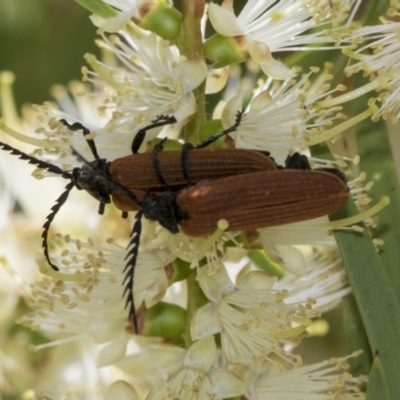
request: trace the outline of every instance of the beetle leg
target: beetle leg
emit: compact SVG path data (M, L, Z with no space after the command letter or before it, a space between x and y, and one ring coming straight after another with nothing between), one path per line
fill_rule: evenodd
M78 122L72 123L74 124L69 124L65 119L61 119L60 122L65 125L68 129L72 131L76 131L81 129L91 151L95 159L96 160L100 160L95 143L93 139L87 139L86 136L90 134L90 130Z
M133 139L131 147L132 153L135 154L137 153L143 142L146 135L146 131L153 128L162 126L175 123L177 122L175 117L173 116L169 116L159 115L155 120L151 121L153 123L139 130Z
M230 127L223 131L213 135L201 143L194 147L197 148L202 148L206 147L217 140L221 137L226 135L232 132L236 131L236 130L240 124L244 110L243 108L242 110L237 112L236 116L236 120L234 124Z
M98 214L101 215L103 215L105 210L105 204L101 202L99 204Z
M202 148L206 147L217 140L221 137L227 134L236 130L239 125L241 121L242 116L244 112L244 108L243 110L237 112L236 120L234 125L227 129L210 137L201 143L195 146L189 143L185 143L182 148L181 159L182 171L185 178L187 182L187 186L191 186L191 181L189 175L189 150L193 148Z
M159 152L163 150L163 146L164 144L167 140L167 138L164 138L157 144L153 147L152 154L152 158L155 171L156 171L160 181L164 187L165 190L169 190L169 187L165 179L164 174L163 175L161 164L158 155Z
M121 217L124 219L126 219L128 216L128 212L126 211L122 211L122 213Z

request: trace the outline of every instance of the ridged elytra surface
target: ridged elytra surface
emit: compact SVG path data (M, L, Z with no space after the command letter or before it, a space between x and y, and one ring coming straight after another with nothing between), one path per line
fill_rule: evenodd
M189 176L192 183L214 180L231 176L269 170L277 170L276 164L266 155L257 151L241 149L191 149L188 154L189 166ZM164 188L154 167L151 153L143 153L120 158L111 163L110 172L113 178L136 194L140 199L143 195L143 190L163 191ZM187 183L182 171L181 150L159 152L158 156L163 174L169 186L175 191L184 188ZM118 193L113 193L113 201L116 207L124 211L130 211L139 209L130 200Z
M206 183L201 183L183 191L177 198L177 205L190 216L179 224L183 232L189 236L200 236L210 234L215 231L219 220L224 219L229 223L228 231L264 228L307 220L330 214L340 208L347 201L349 194L346 183L335 175L329 172L313 170L280 170L276 171L267 171L229 177Z

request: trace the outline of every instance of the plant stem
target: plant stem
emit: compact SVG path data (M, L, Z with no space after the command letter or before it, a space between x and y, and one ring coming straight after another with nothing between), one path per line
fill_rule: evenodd
M189 58L196 56L203 57L203 41L200 24L204 11L205 4L203 0L182 0L182 14L183 18L181 32L177 44L182 54ZM198 132L206 121L205 104L205 80L197 89L197 110L194 117L185 127L184 138L185 142L195 144L199 142Z

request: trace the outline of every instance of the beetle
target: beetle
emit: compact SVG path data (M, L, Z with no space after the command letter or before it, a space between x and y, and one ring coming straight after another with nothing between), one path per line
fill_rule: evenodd
M307 158L296 153L286 161L286 168L278 167L267 152L239 149L205 149L208 145L222 136L235 130L239 124L243 112L239 112L233 126L211 137L195 147L185 143L181 151L162 152L164 141L154 147L152 153L137 154L148 129L176 122L174 117L160 116L149 125L138 132L132 142L132 155L109 162L99 157L94 140L85 137L91 132L80 123L69 124L65 119L59 121L73 131L82 130L95 161L88 162L73 149L73 153L85 164L80 168L76 167L70 172L26 154L0 141L0 147L25 160L58 175L70 181L47 217L44 226L42 245L47 262L53 269L58 270L49 257L47 238L51 223L59 210L66 201L72 188L84 189L100 202L99 213L103 215L105 204L111 203L110 196L126 218L128 211L137 211L128 247L123 296L127 295L126 308L129 304L129 315L137 332L136 314L133 296L133 280L141 232L141 217L156 221L172 233L178 233L180 227L188 236L199 236L213 233L220 218L229 222L229 230L240 230L260 228L305 220L328 214L336 210L347 200L348 190L344 179L339 171L334 169L323 171L311 170ZM302 188L302 194L297 193Z
M178 223L187 215L178 209L175 204L176 193L184 188L201 181L214 180L228 176L267 170L274 170L278 168L273 159L268 157L269 153L242 149L204 149L208 145L224 135L235 130L240 122L243 111L237 114L235 125L211 137L195 147L185 143L181 151L162 152L164 141L154 147L152 153L137 154L148 129L176 122L175 117L159 116L148 126L140 130L134 137L131 148L134 154L110 162L100 157L93 139L87 137L91 132L80 123L69 124L65 119L59 121L73 131L82 130L89 147L94 157L94 161L88 162L75 151L72 152L85 164L70 171L64 171L59 167L26 154L0 141L0 147L14 155L52 173L59 175L70 181L54 205L43 226L42 245L45 257L50 266L58 272L59 268L51 262L48 249L48 234L51 224L59 210L66 201L72 188L83 189L99 201L99 215L104 213L105 205L111 202L111 195L117 207L121 209L123 217L127 217L127 211L142 209L142 212L137 214L132 233L131 246L136 249L128 253L127 273L124 284L126 284L124 294L128 291L127 305L131 304L129 316L133 318L136 331L137 325L133 300L133 279L141 228L140 220L142 215L150 219L158 221L162 226L174 233L179 231Z

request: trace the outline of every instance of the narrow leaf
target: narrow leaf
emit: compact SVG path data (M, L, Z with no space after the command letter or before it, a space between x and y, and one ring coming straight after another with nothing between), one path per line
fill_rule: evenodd
M380 359L379 355L375 355L374 361L369 378L366 400L374 400L378 399L380 400L391 399L389 392L388 385L386 378L385 372ZM394 397L391 398L394 399Z
M116 11L110 6L106 4L100 0L75 0L75 3L76 2L94 14L106 19L112 17L116 15Z
M400 348L398 344L398 334L400 330L400 307L388 276L380 261L379 257L371 240L366 233L359 233L344 231L339 231L334 234L338 243L357 305L366 330L370 345L373 353L379 352L384 373L389 386L389 393L396 399L395 393L400 393L400 380L398 380L398 374L400 362ZM347 205L333 215L333 219L344 218L357 213L356 206L349 201Z

